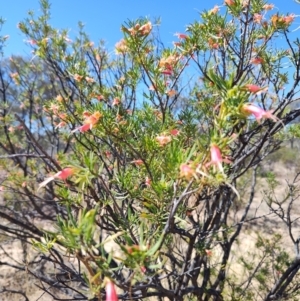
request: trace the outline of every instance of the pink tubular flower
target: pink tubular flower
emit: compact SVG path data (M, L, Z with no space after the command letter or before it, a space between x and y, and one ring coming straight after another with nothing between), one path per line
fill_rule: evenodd
M72 131L73 132L78 131L82 133L83 133L90 130L92 128L90 124L85 124L81 126Z
M66 168L62 170L53 176L55 177L62 180L65 180L72 175L73 175L74 171L74 169L72 168Z
M222 158L222 156L220 148L214 143L213 144L212 142L210 151L211 157L211 161L206 164L206 167L208 167L212 165L216 166L222 173L223 171L222 162L229 164L232 162L226 158Z
M247 84L246 86L245 84L245 89L249 92L255 94L265 92L268 90L268 87L265 87L263 88L253 84Z
M96 81L91 77L85 77L85 80L89 83L93 83Z
M104 101L105 99L105 97L101 94L97 95L96 96L97 100L100 101Z
M170 75L168 76L172 75L172 70L170 69L166 69L160 72L165 75Z
M220 8L220 7L216 5L217 6L213 6L215 7L209 11L211 15L212 14L217 14L219 12Z
M211 49L217 49L221 46L220 45L217 41L214 40L216 39L209 38L208 40L208 44Z
M224 1L226 5L231 6L235 4L234 0L226 0Z
M264 6L263 4L263 9L267 11L270 10L272 10L274 8L274 4L265 4Z
M177 54L173 54L175 55L170 55L166 57L161 58L158 65L161 73L167 75L172 75L173 71L174 68L181 58L181 56Z
M73 80L80 82L83 78L84 77L78 74L74 74L73 78L75 79Z
M172 129L171 131L170 129L170 134L173 136L178 136L180 133L180 131L176 129Z
M85 117L84 124L81 126L73 130L72 133L77 132L75 131L85 132L91 129L97 124L99 120L102 116L102 114L98 111L97 111L92 114L88 112L84 112L83 115Z
M121 101L119 97L115 97L112 102L112 106L116 106L120 105Z
M58 123L55 127L55 129L60 128L62 128L66 126L66 122L64 121L62 121Z
M157 136L155 139L158 143L160 146L164 146L170 142L171 142L172 139L171 136L161 135L162 136Z
M174 47L179 47L183 44L181 42L173 42Z
M144 164L143 160L139 159L137 159L130 162L136 165L136 166L143 165Z
M252 104L244 104L241 110L247 114L252 114L256 119L258 123L262 118L271 119L275 122L277 122L279 119L275 116L272 114L272 110L270 111L266 111L263 109Z
M181 164L180 167L180 177L185 178L188 180L189 180L195 175L195 171L194 170L190 165L186 164Z
M123 39L121 40L115 44L115 50L116 54L123 54L127 52L128 51L128 47L126 41Z
M259 57L254 57L256 58L252 58L250 61L251 63L256 65L261 64L265 61L263 59Z
M140 33L140 34L144 36L149 34L150 33L152 29L152 25L151 22L148 21L147 23L143 25L138 29Z
M143 274L145 274L147 270L145 266L141 266L140 269Z
M295 16L296 15L293 14L283 17L283 21L286 25L290 25L294 20Z
M175 33L175 37L176 36L181 40L186 39L188 36L185 34L179 33Z
M49 183L55 179L58 178L56 179L66 180L66 179L74 174L74 168L72 168L68 167L60 171L54 175L46 179L41 183L40 184L38 190L43 187L44 187Z
M107 280L105 289L106 291L106 301L118 301L118 298L114 284L111 280Z
M263 18L263 15L256 13L253 15L253 22L259 24L260 24Z

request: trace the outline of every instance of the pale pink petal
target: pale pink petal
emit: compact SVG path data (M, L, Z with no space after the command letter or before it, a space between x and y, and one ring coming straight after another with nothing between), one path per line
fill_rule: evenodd
M114 284L111 280L108 280L106 283L106 288L105 286L106 294L106 301L118 301L118 298Z
M170 142L171 142L172 139L171 136L161 135L162 136L157 136L155 139L158 143L160 146L164 146Z
M247 84L246 86L245 84L245 89L251 93L255 94L265 92L268 90L268 87L262 87L252 84Z
M212 165L216 166L222 173L223 171L222 162L223 164L223 162L228 164L232 163L227 157L223 158L222 155L220 148L214 143L212 143L210 151L211 157L211 161L206 164L205 166L208 167Z
M271 109L270 111L266 111L263 109L252 104L245 104L244 106L243 104L242 111L243 111L248 114L252 114L256 119L259 123L262 118L271 119L276 122L276 121L280 120L274 115L273 116Z
M134 160L130 162L138 166L139 165L140 165L144 164L143 160L139 159L136 160Z
M53 176L51 177L50 177L46 179L41 183L39 184L38 191L43 187L44 187L49 183L55 179L55 177Z
M74 169L72 168L66 168L62 170L53 176L56 178L60 178L58 179L64 180L68 178L69 177L74 174Z
M187 178L185 179L189 180L195 175L195 171L190 165L186 164L181 164L180 167L180 177Z
M74 169L69 167L60 171L53 176L50 177L46 179L41 183L39 184L38 191L43 187L44 187L49 183L55 179L57 178L62 180L66 180L69 177L74 174Z
M72 133L77 132L75 131L85 132L91 129L91 124L85 124L73 130Z
M179 33L175 33L175 37L176 36L180 39L187 39L188 36L185 34Z
M170 133L172 136L176 136L180 134L180 131L176 129L172 129L171 131L170 129Z

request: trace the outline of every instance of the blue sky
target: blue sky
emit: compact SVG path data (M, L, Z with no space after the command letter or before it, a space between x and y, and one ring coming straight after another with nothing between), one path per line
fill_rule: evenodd
M184 32L185 26L199 18L199 12L205 9L210 9L215 5L222 5L224 1L185 0L153 0L149 1L143 0L111 0L107 1L83 0L75 0L71 1L63 0L50 0L51 6L52 24L57 28L69 29L72 37L77 34L77 21L81 21L85 24L86 31L94 42L102 39L106 41L108 49L113 49L114 45L122 36L120 29L121 24L128 19L134 20L140 17L148 17L152 19L156 17L161 17L162 23L160 29L161 36L166 46L170 46L175 39L174 33L179 32ZM17 27L18 22L26 18L29 9L39 13L39 0L10 0L9 2L5 1L0 1L0 16L6 20L1 35L10 35L5 51L6 55L14 54L25 55L30 53L30 49L24 43L25 38L20 32ZM300 15L300 5L295 3L294 0L275 0L271 2L278 8L275 10L281 13L293 12L297 15ZM295 20L296 25L300 26L300 17Z

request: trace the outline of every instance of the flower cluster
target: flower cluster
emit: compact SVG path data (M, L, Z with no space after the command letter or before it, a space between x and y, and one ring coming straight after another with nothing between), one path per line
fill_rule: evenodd
M115 44L115 50L116 54L123 54L127 52L128 50L128 46L125 40L123 39L120 40L120 41Z
M180 59L181 58L179 54L177 52L176 54L170 55L166 57L160 59L159 63L159 67L162 74L168 75L172 75L174 68Z
M285 27L289 26L294 20L295 19L295 15L293 14L285 16L280 16L277 14L276 14L271 17L271 19L272 25L276 28Z
M143 25L137 24L134 26L128 29L129 28L123 28L123 30L130 34L132 36L146 36L150 33L152 29L152 25L150 21L149 21Z
M84 112L83 115L85 119L83 123L84 123L83 125L73 130L72 132L80 131L81 132L85 132L91 129L97 124L99 120L102 116L102 114L98 111L96 111L96 112L92 114L89 112Z

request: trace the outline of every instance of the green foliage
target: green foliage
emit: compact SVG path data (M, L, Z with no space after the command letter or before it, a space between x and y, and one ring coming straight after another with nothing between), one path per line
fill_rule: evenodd
M105 280L110 277L119 288L119 299L168 298L172 300L270 300L275 296L293 298L297 289L291 289L298 278L289 269L293 263L290 254L281 247L281 238L277 233L271 238L260 232L254 248L238 255L236 260L231 256L245 225L260 217L249 218L253 206L258 168L268 156L275 161L292 154L274 152L285 135L280 132L284 125L296 119L300 112L286 109L294 100L294 89L299 81L296 69L291 90L287 93L281 88L292 80L283 67L286 61L297 66L300 57L296 52L273 48L273 41L284 37L287 46L291 46L287 33L295 16L271 14L272 7L262 0L242 1L238 0L226 1L224 6L200 13L200 20L193 22L171 47L167 48L161 42L150 20L143 18L122 25L123 39L115 45L115 54L110 54L101 40L96 46L84 31L83 25L79 23L78 36L71 40L66 29L59 30L51 26L50 3L42 0L40 16L33 12L18 26L34 52L34 59L15 57L3 61L2 83L0 129L1 166L5 173L3 188L6 201L4 217L19 227L13 234L32 241L33 246L46 255L43 259L69 275L71 286L59 278L58 288L64 289L75 298L103 300ZM296 196L294 190L281 202L273 200L278 183L274 173L268 171L265 175L270 192L265 203L286 223L292 243L298 244L292 230L291 208ZM28 212L44 222L37 226L33 223L28 226ZM291 138L298 138L298 128L295 124L287 129ZM237 263L242 271L240 277L229 267ZM285 215L282 206L292 197ZM48 274L42 281L53 283ZM193 78L188 78L188 70L194 70Z

